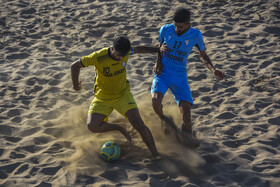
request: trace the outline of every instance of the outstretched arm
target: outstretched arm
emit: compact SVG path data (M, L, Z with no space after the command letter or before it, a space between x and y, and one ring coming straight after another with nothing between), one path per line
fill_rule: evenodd
M160 48L159 50L159 47L151 46L137 46L135 47L134 48L134 53L155 53L159 52Z
M74 90L79 91L81 88L81 81L79 81L79 77L80 69L84 67L83 66L81 60L78 60L74 62L71 65L71 72L72 82Z
M217 76L220 80L223 79L224 75L224 72L219 71L221 70L216 70L211 61L205 50L201 51L200 52L200 58L201 60L208 69Z

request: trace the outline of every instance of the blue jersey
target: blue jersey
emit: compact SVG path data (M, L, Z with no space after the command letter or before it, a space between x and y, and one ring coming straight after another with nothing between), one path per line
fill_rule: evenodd
M170 50L169 52L164 52L162 62L164 67L161 75L168 75L169 78L174 76L175 77L186 77L187 75L187 61L188 57L191 52L193 47L196 46L201 51L205 50L205 46L203 41L203 37L200 31L197 29L190 27L188 31L180 36L177 35L174 24L169 24L162 27L161 27L159 35L159 42L162 44L166 44Z

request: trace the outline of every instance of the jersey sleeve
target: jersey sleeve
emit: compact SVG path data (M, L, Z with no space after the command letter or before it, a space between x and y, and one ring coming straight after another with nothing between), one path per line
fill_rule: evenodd
M130 55L134 54L134 47L131 47Z
M159 39L158 39L161 44L164 42L164 32L163 32L165 27L163 26L162 26L159 33Z
M197 40L197 44L196 45L199 50L199 51L203 51L205 48L205 46L202 34L199 30L198 33Z
M81 59L82 65L85 67L92 66L96 64L97 62L97 56L96 52L93 52L93 53L87 56L83 56Z

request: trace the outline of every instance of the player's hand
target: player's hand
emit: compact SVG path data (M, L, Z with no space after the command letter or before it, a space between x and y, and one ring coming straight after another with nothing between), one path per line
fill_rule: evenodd
M79 80L78 85L73 85L74 90L79 91L81 88L81 80L80 82Z
M219 70L215 70L214 72L215 76L217 76L219 80L222 80L224 77L225 73Z
M160 50L161 54L164 52L169 52L170 50L166 44L162 44L164 45L161 45Z

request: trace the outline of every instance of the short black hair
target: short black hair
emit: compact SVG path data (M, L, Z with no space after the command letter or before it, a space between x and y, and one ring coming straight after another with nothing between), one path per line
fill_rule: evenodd
M130 49L131 51L131 46L130 42L128 38L124 36L119 36L121 37L116 38L113 43L113 47L116 52L117 52L122 56L126 56L129 51Z
M181 7L181 8L176 9L175 14L174 12L173 20L177 23L190 23L190 19L191 15L190 11L189 11L186 9Z

